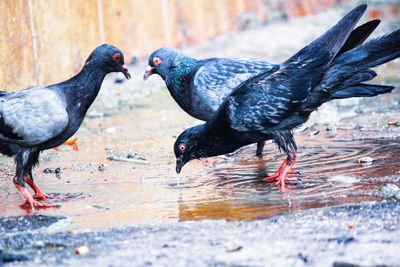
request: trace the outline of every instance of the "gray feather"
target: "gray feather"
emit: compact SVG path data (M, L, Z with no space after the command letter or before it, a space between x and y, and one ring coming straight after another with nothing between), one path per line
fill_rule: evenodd
M45 142L61 133L67 126L69 121L67 112L65 109L65 104L55 92L41 87L10 94L0 98L0 118L9 129L16 135L21 138L17 140L0 131L0 140L7 142L12 142L24 145L34 145Z

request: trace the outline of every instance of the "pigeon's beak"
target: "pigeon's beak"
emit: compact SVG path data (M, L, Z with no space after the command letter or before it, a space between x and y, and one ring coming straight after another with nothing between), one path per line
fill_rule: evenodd
M129 73L126 65L124 64L121 69L121 71L127 79L130 79L131 77L130 73Z
M154 67L149 66L148 65L144 74L143 79L146 80L149 76L153 74Z
M180 173L182 168L187 162L188 161L184 159L183 155L182 155L176 158L176 171L178 175Z

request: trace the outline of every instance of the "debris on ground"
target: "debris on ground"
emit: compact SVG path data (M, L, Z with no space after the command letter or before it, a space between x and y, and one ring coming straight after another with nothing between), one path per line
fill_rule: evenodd
M75 252L76 254L82 256L88 254L90 252L90 248L87 246L82 246L77 248L76 247Z
M149 163L147 160L136 153L131 153L131 152L124 156L110 155L105 158L111 161L132 162L133 163L147 164Z
M362 157L357 159L356 162L359 164L363 164L367 165L372 164L372 162L375 160L371 157L367 156L366 157Z
M391 184L387 184L378 189L379 196L389 199L391 198L395 199L400 200L400 189L397 185L393 184L389 183Z
M100 172L104 172L108 167L107 165L102 163L102 165L101 163L98 167L98 169Z
M400 122L390 122L386 125L391 126L400 126Z

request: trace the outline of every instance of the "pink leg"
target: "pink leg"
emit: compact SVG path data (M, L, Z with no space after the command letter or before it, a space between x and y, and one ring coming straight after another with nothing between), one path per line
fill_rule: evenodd
M285 182L290 181L297 181L297 178L289 178L288 175L293 174L300 174L300 173L294 170L292 170L293 165L294 166L296 159L296 154L293 153L291 162L289 164L288 158L284 160L280 167L279 168L274 174L263 179L261 180L264 182L268 182L277 180L277 185L283 190L285 186Z
M48 198L51 198L51 196L42 192L42 191L33 181L29 176L25 176L24 179L27 184L33 189L35 193L33 197L35 199L40 200L44 200Z
M28 209L33 210L36 208L47 208L58 207L57 205L53 204L49 204L41 203L35 200L29 192L23 187L16 183L14 183L19 192L20 192L25 199L25 202L20 205L21 208L25 208Z

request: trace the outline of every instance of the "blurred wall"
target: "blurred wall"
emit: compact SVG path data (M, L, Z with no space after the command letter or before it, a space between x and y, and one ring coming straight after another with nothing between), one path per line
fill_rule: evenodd
M0 0L0 90L17 89L40 84L62 81L78 72L89 54L98 45L105 42L115 45L124 51L127 62L134 56L142 58L160 46L173 46L178 47L197 43L220 34L240 28L244 28L255 21L259 23L282 16L303 16L326 9L340 0L309 0L305 1L293 0L278 1L270 0L83 0Z

